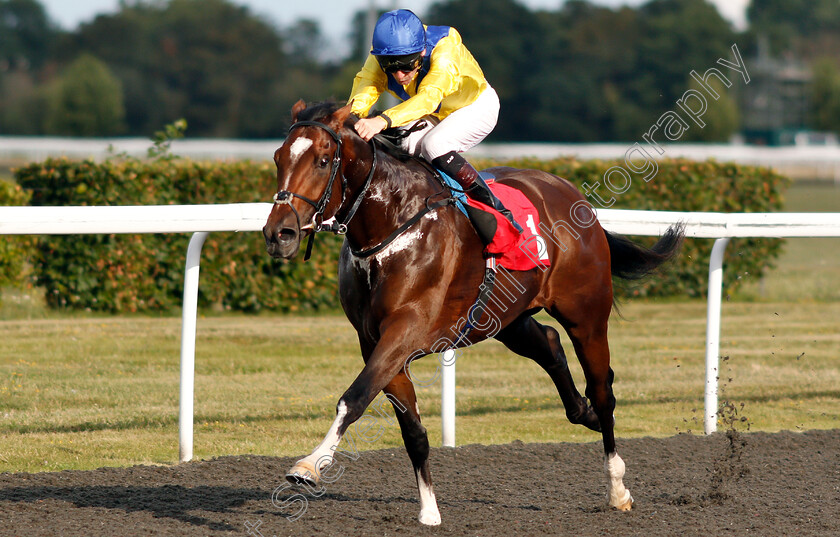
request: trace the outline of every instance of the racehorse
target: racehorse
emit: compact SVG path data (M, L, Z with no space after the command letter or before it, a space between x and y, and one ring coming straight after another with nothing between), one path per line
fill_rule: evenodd
M631 510L633 499L623 483L625 464L616 452L613 414L615 402L607 332L608 320L614 304L612 277L638 278L648 274L675 254L683 240L683 227L674 224L650 250L602 229L585 198L570 182L545 172L503 167L489 169L500 183L519 189L535 206L551 235L544 242L551 266L504 273L518 293L507 308L499 299L482 305L489 322L474 322L469 338L452 342L452 332L474 304L485 273L484 247L469 220L454 207L431 201L447 196L435 172L418 159L399 159L374 141L366 142L352 128L358 118L334 102L308 106L301 100L292 109L293 124L286 139L274 155L277 172L277 195L263 231L269 255L290 260L298 253L302 239L326 228L346 235L339 257L339 295L344 311L357 333L365 366L338 401L335 418L324 439L311 454L297 462L285 477L293 483L315 486L336 476L333 454L349 426L358 420L381 390L395 409L406 449L416 475L421 507L418 521L431 526L441 523L428 464L429 442L421 421L409 363L421 355L443 352L447 346L464 347L492 336L516 353L536 361L549 375L557 388L569 420L602 433L608 504L620 510ZM532 316L545 309L567 332L586 378L585 399L575 388L557 330L537 322Z

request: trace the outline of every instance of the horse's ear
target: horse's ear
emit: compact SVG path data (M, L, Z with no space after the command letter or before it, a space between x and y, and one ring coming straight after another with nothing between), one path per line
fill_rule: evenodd
M299 113L306 107L305 101L301 99L295 103L292 108L292 121L295 122Z
M337 120L339 127L343 125L351 113L352 107L352 100L347 105L339 109L335 112L333 117Z

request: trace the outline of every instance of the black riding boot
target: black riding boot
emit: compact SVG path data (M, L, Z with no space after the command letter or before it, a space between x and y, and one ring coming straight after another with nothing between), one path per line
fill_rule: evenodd
M432 160L432 164L457 181L464 189L468 196L497 210L509 221L518 232L522 233L523 229L515 220L512 214L493 193L474 167L455 151L443 155Z

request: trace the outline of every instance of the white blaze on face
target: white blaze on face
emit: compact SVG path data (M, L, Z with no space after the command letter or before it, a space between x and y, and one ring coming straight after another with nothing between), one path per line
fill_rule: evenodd
M312 146L313 142L312 140L308 138L301 137L296 139L293 143L290 148L290 165L294 166L300 158L303 153L304 153Z

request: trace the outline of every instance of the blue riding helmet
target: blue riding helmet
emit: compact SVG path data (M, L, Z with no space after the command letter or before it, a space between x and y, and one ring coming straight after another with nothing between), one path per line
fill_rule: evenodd
M371 53L375 56L402 56L418 54L425 48L425 30L422 22L414 13L408 10L400 9L384 13L378 20L373 33Z

